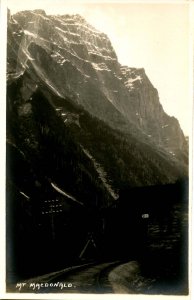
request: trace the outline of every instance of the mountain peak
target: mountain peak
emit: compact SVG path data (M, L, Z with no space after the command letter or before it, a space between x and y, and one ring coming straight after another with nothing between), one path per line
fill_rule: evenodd
M86 23L86 21L84 17L79 14L61 14L63 15L59 14L58 16L63 18L64 19L69 20L67 19L71 20L78 21L85 23Z
M162 273L162 286L173 284L169 289L177 295L182 288L186 295L185 283L176 288L174 283L181 280L184 261L176 256L183 251L182 244L187 216L185 212L187 198L183 197L182 179L187 178L187 150L188 146L177 120L168 116L161 106L158 93L149 80L144 70L120 65L115 52L108 37L94 29L79 15L46 15L43 10L23 11L8 18L7 43L7 79L6 132L7 142L6 151L7 223L8 227L7 244L7 262L7 292L18 291L24 278L33 278L26 283L36 282L36 293L65 292L50 282L69 279L69 273L56 270L69 270L72 265L83 265L83 277L75 290L73 285L69 292L99 291L99 284L95 287L99 276L103 276L100 291L110 292L111 285L107 286L107 259L110 266L110 261L134 260L141 264L144 277L135 275L135 281L128 283L129 294L138 282L138 294L142 291L150 295L152 283L156 283L153 293L159 286ZM92 261L100 262L91 272L87 271L86 264ZM154 279L153 275L163 252L162 267ZM27 284L23 291L32 292L32 286ZM46 286L42 287L41 278L50 283ZM149 270L154 258L156 268ZM121 285L120 291L126 292L125 286ZM163 268L166 255L170 256ZM172 256L174 256L174 268L172 268ZM179 269L180 276L175 277ZM170 269L172 276L168 277ZM92 276L90 282L88 274Z
M33 10L23 10L16 13L17 14L26 14L33 13L41 15L46 16L46 14L45 10L41 9L35 9Z
M79 14L47 15L44 10L34 10L32 11L24 11L14 15L14 19L17 23L8 24L10 35L8 39L14 43L15 52L9 47L8 63L9 77L18 77L25 70L31 74L35 73L38 78L46 84L49 89L64 98L68 96L81 105L90 113L104 121L114 128L121 124L120 130L124 130L128 132L134 131L139 138L152 145L158 147L169 154L173 152L174 156L178 156L186 144L185 139L178 122L171 118L165 113L159 100L158 92L154 87L147 76L144 69L125 66L121 66L118 61L116 54L108 37L94 28ZM176 132L176 141L173 133Z

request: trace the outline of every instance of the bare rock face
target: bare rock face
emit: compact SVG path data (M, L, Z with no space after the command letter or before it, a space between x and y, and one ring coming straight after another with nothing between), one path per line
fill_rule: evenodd
M107 122L113 127L118 128L118 123L125 123L124 128L129 127L143 139L164 149L172 156L179 155L182 150L186 150L185 138L177 120L173 117L169 117L164 111L160 103L158 93L149 80L145 73L144 69L138 69L121 66L118 62L116 54L112 46L110 41L106 35L96 30L90 25L79 15L67 15L47 16L45 12L41 10L20 12L9 18L8 35L8 44L15 44L14 49L8 46L8 76L13 78L18 76L26 70L33 69L40 81L44 81L55 93L61 96L71 96L75 102L81 105L92 114Z
M154 87L147 76L144 69L139 69L122 66L121 71L123 75L124 83L128 90L130 95L130 103L133 109L132 108L133 113L136 117L136 124L152 141L152 139L160 146L164 148L173 156L177 155L181 150L185 151L187 147L186 144L185 137L180 127L179 123L177 119L166 114L163 109L162 105L160 104L158 92Z
M187 163L187 144L183 133L177 120L167 115L160 104L158 92L153 86L143 69L130 68L119 64L116 54L108 37L91 26L79 15L48 15L42 10L20 12L8 18L8 78L9 82L21 76L24 72L28 73L33 80L32 86L25 84L24 99L28 100L36 87L44 83L50 91L62 98L69 97L76 104L80 105L92 115L105 122L114 129L118 129L125 133L133 134L137 138L169 156L170 159L179 161L183 164Z
M9 244L8 254L14 252L15 266L7 255L8 276L20 275L14 282L55 271L78 261L88 234L94 232L99 258L113 256L115 261L121 258L120 253L131 256L141 249L140 241L141 221L144 215L148 213L145 204L152 201L160 215L160 208L164 207L162 214L176 215L167 205L161 206L161 203L173 203L179 201L182 195L178 187L187 180L187 143L177 120L165 113L160 103L158 93L149 80L143 69L130 68L120 65L115 52L108 37L91 26L80 15L65 15L49 16L42 10L20 12L14 15L8 14L7 63L7 179L7 214L9 238L14 240ZM90 252L89 257L96 259L96 248ZM174 230L170 227L170 234L174 237ZM166 187L168 192L160 192ZM157 189L153 193L153 185ZM148 187L148 192L144 188L139 187Z

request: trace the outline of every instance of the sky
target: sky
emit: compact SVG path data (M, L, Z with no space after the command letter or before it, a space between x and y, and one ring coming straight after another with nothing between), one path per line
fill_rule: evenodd
M181 2L174 1L168 2L162 1L142 2L116 1L90 1L88 2L80 0L75 2L68 0L7 0L7 4L10 9L12 14L20 10L41 8L45 10L47 14L72 14L79 13L92 25L97 29L107 34L110 39L118 57L118 61L122 64L131 67L144 68L149 78L159 93L160 101L164 109L169 115L174 116L179 120L181 127L187 136L191 129L191 121L192 101L190 95L191 86L190 79L190 53L189 10L189 4L187 1Z

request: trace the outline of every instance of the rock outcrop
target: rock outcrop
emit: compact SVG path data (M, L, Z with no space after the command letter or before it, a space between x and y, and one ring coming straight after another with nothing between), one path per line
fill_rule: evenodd
M158 93L149 80L143 69L128 68L119 64L116 54L107 36L93 28L79 15L67 15L49 16L42 10L20 12L12 16L9 12L8 21L7 58L7 185L7 277L12 287L25 278L30 278L75 264L79 264L88 238L92 238L96 246L87 249L92 260L102 259L127 260L144 251L139 241L143 243L145 238L138 234L146 231L144 216L149 216L156 229L162 219L166 220L166 209L170 219L174 212L173 204L182 201L182 192L179 188L187 177L187 143L177 120L165 113L160 103ZM174 224L171 228L171 234L174 241ZM153 203L159 216L155 218ZM176 234L181 233L178 224ZM148 192L144 192L144 187L148 187ZM162 192L167 185L167 192ZM156 187L156 192L151 191Z
M46 83L47 87L62 97L71 97L72 101L84 107L88 112L104 121L114 128L120 129L126 132L131 131L142 140L157 147L162 151L168 152L170 156L175 156L179 159L186 161L186 155L182 154L187 152L185 138L177 120L173 117L168 116L164 111L160 103L158 92L153 86L145 73L144 69L138 69L121 66L118 62L116 54L112 46L110 41L106 35L96 30L90 25L79 15L67 15L47 16L45 12L41 10L19 12L9 19L8 34L8 68L8 74L9 78L14 78L26 71L31 73L35 73L39 81Z

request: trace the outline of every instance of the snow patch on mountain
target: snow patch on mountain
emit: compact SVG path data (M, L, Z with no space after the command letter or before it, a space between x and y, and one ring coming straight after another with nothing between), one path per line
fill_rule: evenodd
M98 63L92 63L93 68L98 71L110 71L108 72L112 71L107 67L105 63L101 63L97 64Z

